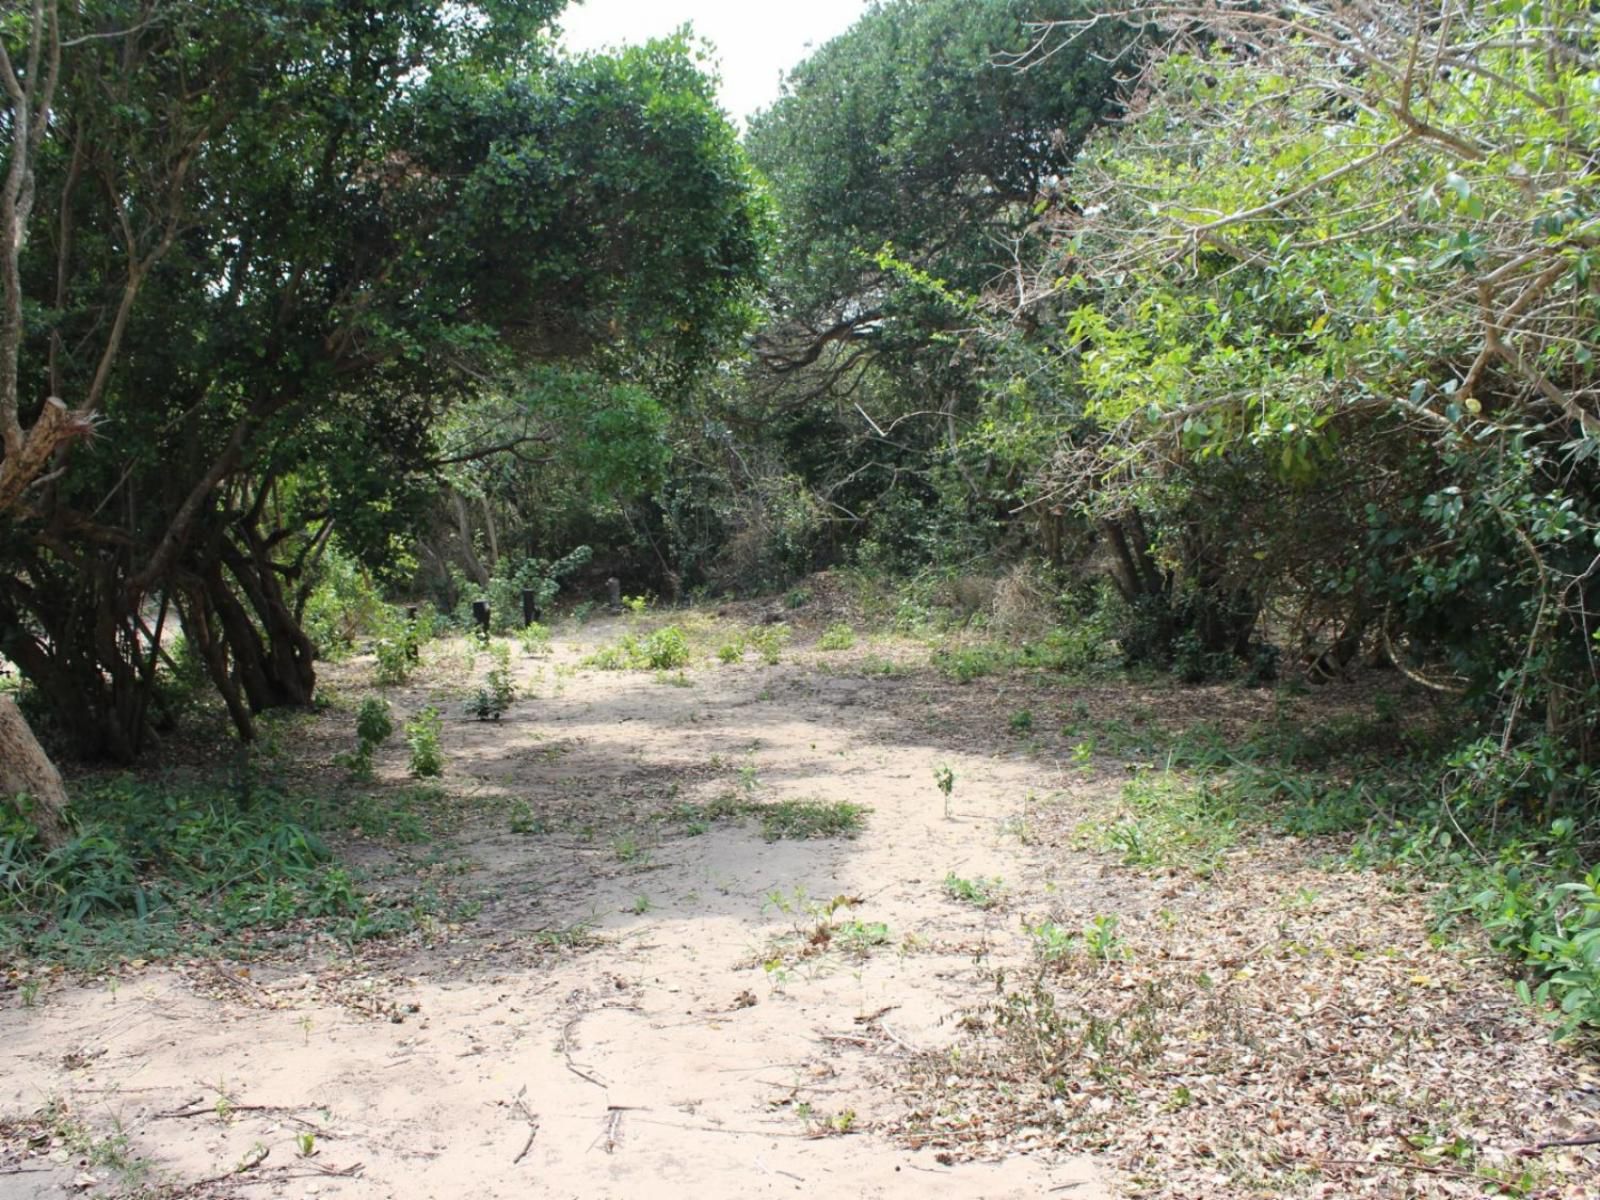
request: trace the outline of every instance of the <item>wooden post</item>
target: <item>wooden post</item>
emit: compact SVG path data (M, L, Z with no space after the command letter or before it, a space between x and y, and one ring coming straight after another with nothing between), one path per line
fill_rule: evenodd
M620 581L614 576L607 579L608 608L611 613L620 615L622 608L620 586Z

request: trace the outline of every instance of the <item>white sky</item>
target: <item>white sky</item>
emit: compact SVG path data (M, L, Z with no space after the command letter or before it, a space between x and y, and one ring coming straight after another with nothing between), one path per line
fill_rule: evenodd
M846 30L864 12L865 0L574 0L556 20L566 32L563 41L570 49L582 51L642 42L670 33L687 22L698 36L714 44L722 106L740 123L754 111L769 105L778 97L780 74L808 56L808 46L817 47Z

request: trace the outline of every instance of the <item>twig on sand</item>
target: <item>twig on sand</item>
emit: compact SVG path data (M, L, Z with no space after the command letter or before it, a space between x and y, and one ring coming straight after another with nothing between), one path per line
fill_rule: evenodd
M153 1114L152 1119L179 1119L210 1115L224 1117L237 1113L253 1112L258 1113L286 1113L295 1111L292 1107L273 1105L251 1105L227 1103L223 1104L201 1105L168 1112Z
M611 1155L622 1140L622 1113L629 1111L644 1111L638 1106L616 1105L608 1105L605 1128L599 1140L606 1153Z
M1366 1160L1310 1158L1318 1167L1333 1166L1373 1168L1377 1167L1413 1171L1439 1176L1472 1180L1483 1180L1483 1176L1467 1171L1427 1164L1410 1162L1394 1159L1380 1159Z
M529 1125L529 1131L525 1142L520 1150L513 1159L513 1165L519 1164L531 1149L539 1129L539 1121L525 1103L526 1084L513 1099L514 1104Z
M878 1022L881 1017L901 1006L895 1004L888 1004L869 1014L856 1015L854 1022L859 1025L869 1025Z
M879 1021L876 1026L894 1042L909 1053L915 1055L920 1055L920 1051L897 1035L885 1022Z
M806 1182L804 1177L786 1170L768 1167L758 1155L754 1160L754 1164L758 1170L765 1174L782 1176L802 1183Z
M201 1182L199 1186L226 1181L233 1187L239 1187L278 1183L299 1178L326 1177L358 1178L364 1169L364 1163L357 1162L341 1169L308 1162L301 1166L245 1176L233 1171Z
M1542 1141L1536 1144L1534 1148L1540 1150L1558 1148L1600 1145L1600 1135L1591 1135L1585 1137L1573 1139Z
M604 1090L608 1086L601 1080L579 1068L573 1061L569 1047L569 1036L572 1028L588 1014L584 1012L573 1017L563 1026L558 1048L564 1059L568 1070L580 1078Z

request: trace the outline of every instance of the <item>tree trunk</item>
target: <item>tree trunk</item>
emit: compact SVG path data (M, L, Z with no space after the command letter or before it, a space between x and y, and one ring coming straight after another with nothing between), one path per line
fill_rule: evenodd
M10 696L0 695L0 795L12 798L26 795L29 802L26 812L45 846L52 849L63 844L69 835L66 817L68 798L60 775L39 744Z

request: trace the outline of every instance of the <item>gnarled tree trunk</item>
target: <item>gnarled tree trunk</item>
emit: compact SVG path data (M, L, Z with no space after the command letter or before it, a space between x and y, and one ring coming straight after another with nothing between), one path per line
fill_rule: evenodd
M68 798L60 775L41 747L12 699L0 694L0 795L9 798L25 795L28 799L27 813L44 844L51 849L66 842L69 832L66 819Z

